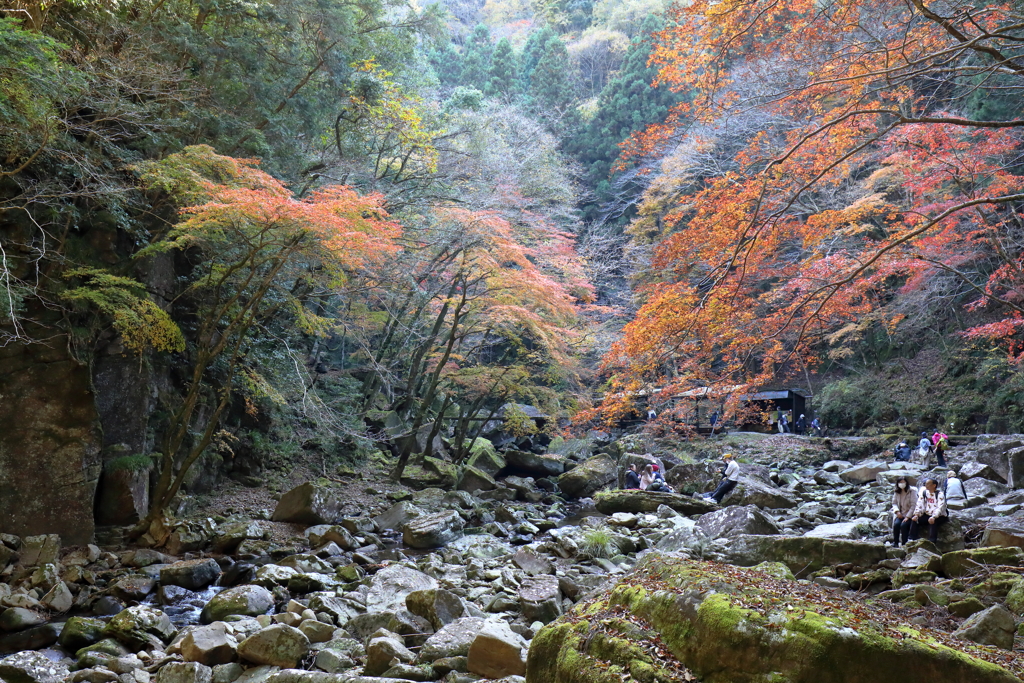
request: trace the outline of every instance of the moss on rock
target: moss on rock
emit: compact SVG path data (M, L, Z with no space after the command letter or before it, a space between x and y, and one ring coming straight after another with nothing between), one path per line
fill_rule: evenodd
M906 617L780 575L776 567L742 568L651 553L604 598L578 605L572 612L541 630L531 644L527 670L527 683L599 683L622 680L622 673L643 681L686 680L681 672L688 671L705 683L911 683L940 680L946 683L1010 683L1019 679L1008 669L984 659L991 656L985 649L954 641L945 635L908 628ZM1024 660L1010 663L1024 671Z

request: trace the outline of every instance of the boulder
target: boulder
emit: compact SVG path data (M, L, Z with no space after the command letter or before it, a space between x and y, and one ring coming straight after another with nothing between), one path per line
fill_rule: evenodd
M143 601L152 592L156 585L156 581L148 576L142 575L130 575L120 579L112 586L112 590L115 596L126 602L134 601L139 602Z
M959 477L964 481L977 477L979 477L1004 484L1008 483L1005 477L999 473L988 464L980 462L967 462L960 468Z
M215 595L203 609L200 618L203 623L210 623L216 621L222 621L230 615L256 616L264 614L274 606L274 595L264 587L259 585L244 585L227 589Z
M1016 547L1007 547L993 546L962 550L946 553L942 557L942 568L945 575L950 578L966 577L982 571L987 566L1013 566L1018 567L1024 565L1024 549Z
M1016 626L1013 615L1007 609L1000 605L994 606L972 615L954 632L954 636L984 645L990 645L1009 650L1013 649Z
M0 659L0 680L10 683L62 683L69 678L70 674L67 664L63 662L54 662L41 653L30 651L25 651Z
M379 676L389 669L393 660L397 660L403 663L410 663L416 661L416 655L407 648L400 637L395 634L372 638L366 648L366 662L364 666L364 673L369 676Z
M153 644L154 638L163 643L169 642L174 636L176 632L168 616L160 610L146 605L135 605L120 612L109 621L104 631L105 635L113 638L131 648L138 650Z
M470 648L476 636L484 627L485 619L477 617L464 617L446 625L428 638L421 649L418 661L422 663L429 663L438 659L462 656L467 656Z
M439 584L434 578L416 570L400 565L391 565L377 572L372 578L369 590L366 594L366 608L372 612L381 612L403 606L408 595L414 592L437 589Z
M61 547L61 539L59 535L53 534L46 534L34 536L28 536L23 539L19 552L19 563L26 567L34 567L46 564L52 564L57 562Z
M526 677L529 682L564 683L605 679L608 671L651 671L651 680L681 680L677 665L684 662L695 681L758 683L769 681L842 681L848 683L924 683L937 680L977 683L1010 683L1018 679L1008 669L938 643L905 622L896 630L879 625L888 619L881 610L873 619L874 606L838 592L812 586L802 589L798 583L759 569L744 569L707 562L688 561L654 552L641 559L636 569L602 598L579 605L568 616L541 629L530 643ZM648 647L653 638L660 638L660 648ZM788 596L775 608L766 606L777 602L780 595Z
M309 652L309 642L305 635L296 628L283 624L275 624L253 634L238 644L237 653L242 660L259 665L278 666L284 668L295 668L300 660Z
M403 540L408 547L421 549L441 547L462 535L462 530L465 525L463 518L457 511L449 510L422 516L407 523L403 530Z
M677 528L661 538L656 545L657 549L668 552L676 552L690 550L699 550L703 548L711 541L697 526L696 522L683 518L677 522Z
M1011 520L992 520L986 528L982 536L981 546L1000 546L1024 548L1024 519L1015 518Z
M608 455L599 455L588 459L558 477L558 487L566 495L572 498L591 497L600 490L615 483L617 476L615 461Z
M400 531L409 522L425 514L424 510L418 507L409 501L400 501L383 513L374 518L374 522L379 530L395 530Z
M527 548L519 548L512 558L512 563L524 571L529 575L534 576L544 574L554 574L555 570L550 560L534 551Z
M761 535L768 535L779 534L780 530L774 521L753 505L744 507L738 506L731 506L702 515L697 523L697 527L709 538L728 538L746 534Z
M228 635L224 623L218 622L213 624L197 628L191 631L185 636L180 645L182 656L186 662L196 662L211 667L219 664L223 664L233 661L236 655L237 643L233 637Z
M307 482L284 494L278 503L271 519L275 521L291 522L312 525L333 523L341 516L340 511L343 505L330 489Z
M156 683L212 683L212 669L200 663L194 662L170 662L162 667L158 672L156 678Z
M708 513L719 508L714 502L707 499L693 497L675 493L629 490L616 490L598 493L594 498L597 510L603 514L610 515L617 512L640 513L657 513L659 506L664 505L685 515Z
M98 642L104 638L104 629L107 623L100 619L86 617L74 616L66 621L59 637L59 643L66 651L73 652Z
M875 481L879 473L885 472L889 470L888 463L876 460L869 460L840 471L839 475L842 480L852 484L863 484Z
M507 464L505 459L495 451L493 445L489 440L477 437L473 442L470 448L470 454L466 462L467 465L485 473L492 477L496 476Z
M523 637L512 631L505 622L492 621L486 623L474 639L469 649L467 665L470 672L491 679L503 679L508 676L521 676L526 674L526 662L522 654L527 645Z
M870 567L886 559L886 547L881 543L808 537L751 535L735 537L723 552L728 561L736 565L749 567L765 562L782 562L800 578L827 566L845 564L863 567Z
M174 585L194 591L202 589L215 582L220 575L220 567L214 558L207 558L203 559L187 560L174 563L161 568L160 573L160 582L164 585Z
M847 522L832 523L820 525L804 534L804 537L842 539L855 540L861 538L866 528L870 529L864 520Z
M738 486L724 499L734 504L753 506L764 509L787 509L797 507L800 501L791 494L753 478L741 475Z
M562 614L562 597L558 578L551 575L539 575L526 578L522 583L519 590L519 598L521 613L528 623L536 622L549 623Z
M5 609L0 615L0 631L11 632L21 631L33 627L38 626L46 622L47 618L41 613L26 608L16 607Z
M260 525L253 521L242 521L238 522L232 522L219 526L213 539L213 551L221 553L230 554L236 552L240 544L247 540L258 540L264 538L264 531Z
M57 623L48 623L20 631L0 636L0 656L16 652L28 650L36 650L48 647L58 642L61 631L61 625Z
M965 492L969 500L978 497L987 499L1007 493L1011 490L1009 486L987 479L977 477L963 482Z
M406 597L405 601L407 608L411 613L427 620L435 630L440 629L467 614L465 606L459 596L447 590L438 588L410 592Z
M565 470L566 463L563 456L555 454L537 454L527 451L513 450L503 452L508 470L528 475L545 477L561 475Z
M479 491L477 490L487 491L495 489L496 483L491 475L483 471L471 466L467 466L463 471L459 479L458 490L469 492Z

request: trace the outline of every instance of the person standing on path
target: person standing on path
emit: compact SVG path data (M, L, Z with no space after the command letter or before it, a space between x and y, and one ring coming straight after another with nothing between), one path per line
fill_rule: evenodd
M893 543L897 548L908 541L912 522L911 518L914 513L919 498L917 489L911 486L905 477L901 477L897 480L892 501L893 529Z
M926 482L918 500L912 519L909 538L914 541L918 538L920 526L927 524L929 531L929 540L934 543L938 540L939 527L948 520L948 514L945 496L941 490L936 479L930 478Z
M796 422L796 435L802 435L806 433L807 425L806 419L804 414L801 414Z
M716 503L720 504L726 495L737 486L740 468L732 453L725 453L723 458L727 466L722 480L716 490L710 494L705 494L704 497L713 499Z
M944 468L947 466L944 454L949 445L948 440L948 436L944 433L937 431L932 435L932 441L937 460L938 466Z

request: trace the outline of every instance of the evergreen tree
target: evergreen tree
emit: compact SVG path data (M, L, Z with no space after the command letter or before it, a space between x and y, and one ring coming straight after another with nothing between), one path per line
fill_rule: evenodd
M509 100L519 92L519 77L516 56L510 41L504 37L497 45L492 56L489 80L485 89L485 94L489 96L499 96Z
M669 107L680 100L680 96L663 87L655 88L649 87L658 70L647 65L651 47L649 34L664 27L664 20L652 15L645 20L641 35L632 41L619 72L601 91L595 116L566 143L566 151L575 156L586 168L587 185L594 188L597 203L583 207L585 217L592 220L599 214L600 205L611 199L611 169L619 154L619 144L634 132L665 118ZM643 189L638 186L636 190L637 197Z
M462 77L462 58L454 48L451 42L445 41L430 50L428 54L428 60L435 72L442 88L453 89L459 85Z
M473 87L481 90L485 89L489 80L493 47L488 27L483 24L478 24L468 39L465 47L460 84L464 86Z
M533 73L543 54L548 41L552 39L557 39L557 35L549 26L544 26L541 30L532 32L528 37L523 50L522 59L522 83L524 90L529 90Z
M564 43L556 37L552 37L545 45L541 57L531 75L530 93L534 106L543 111L562 113L568 109L574 100L574 83L571 77L569 56Z

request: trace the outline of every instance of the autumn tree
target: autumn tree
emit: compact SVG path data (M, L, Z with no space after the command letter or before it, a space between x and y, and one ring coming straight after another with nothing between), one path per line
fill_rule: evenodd
M148 188L170 195L180 207L180 218L167 232L139 253L138 259L169 251L179 252L192 264L187 287L179 296L179 304L192 311L183 324L188 345L185 352L189 376L182 398L172 407L160 447L159 477L152 493L149 513L137 528L140 532L162 516L193 466L209 448L221 426L219 422L234 398L233 387L239 376L258 374L258 366L248 355L254 332L275 316L292 315L307 329L317 328L301 301L317 278L332 284L394 252L398 227L387 221L377 196L361 197L346 187L325 188L298 200L278 181L258 169L254 162L216 155L209 147L195 147L141 167L141 178Z
M765 123L735 151L733 168L701 178L690 190L671 200L663 217L665 237L654 246L654 279L643 291L644 304L610 362L622 364L622 388L665 382L675 385L769 383L814 361L813 347L834 331L883 305L897 288L912 289L936 272L962 272L977 290L976 306L1002 307L1002 321L971 333L1005 335L1019 330L1019 252L1013 252L1022 187L1015 160L1022 121L1014 108L1003 109L1004 118L984 118L964 104L980 92L1019 92L1024 69L1018 61L1021 18L1013 6L952 3L937 8L917 1L897 6L865 0L819 3L733 0L724 4L700 1L672 10L673 25L660 32L651 60L659 69L656 83L693 95L693 101L677 105L664 121L633 137L626 151L636 154L661 154L679 144L710 145L714 140L686 138L688 125L726 129L731 118L758 111Z

